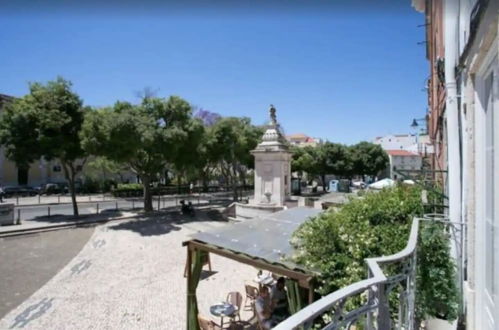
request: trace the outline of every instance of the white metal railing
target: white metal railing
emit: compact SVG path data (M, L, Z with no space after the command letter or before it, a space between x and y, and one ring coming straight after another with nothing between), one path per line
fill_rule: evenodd
M318 318L328 315L328 322L322 322L322 329L351 329L353 325L363 323L365 329L393 329L414 330L414 322L415 273L416 265L416 249L417 245L420 219L414 217L408 242L403 250L393 255L366 259L368 270L368 278L338 290L309 305L277 325L274 329L279 330L287 330L299 328L310 329ZM398 315L397 319L392 319L391 313L395 307L390 308L388 296L398 286L398 311L393 314ZM365 301L360 307L349 311L346 306L351 298L355 298ZM396 275L386 274L381 268L388 265L395 265L400 268Z

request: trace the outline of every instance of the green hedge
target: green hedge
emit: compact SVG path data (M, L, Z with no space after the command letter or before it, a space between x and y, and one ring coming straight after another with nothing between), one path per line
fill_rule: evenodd
M422 215L424 210L421 200L421 190L416 187L404 187L400 186L376 192L367 193L360 199L353 199L336 211L330 210L305 223L294 233L292 242L301 253L294 257L294 261L313 269L318 269L322 274L316 292L321 295L325 295L348 285L366 278L366 258L393 254L400 251L406 246L413 217ZM430 316L452 320L457 317L458 298L455 280L455 266L450 256L448 235L444 226L440 224L430 224L423 222L420 229L420 243L418 247L417 286L417 316L420 320ZM360 304L360 299L351 303L355 305Z

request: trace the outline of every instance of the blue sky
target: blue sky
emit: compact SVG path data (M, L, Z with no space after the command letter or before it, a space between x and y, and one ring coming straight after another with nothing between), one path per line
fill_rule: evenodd
M158 91L158 96L179 95L194 105L223 115L248 116L258 125L267 119L269 103L276 105L278 118L287 133L304 133L332 141L351 144L385 134L410 132L411 119L425 116L426 94L422 91L428 70L424 46L416 44L424 40L423 15L413 10L409 0L380 1L380 5L343 6L331 4L285 6L285 1L259 6L257 2L236 7L221 3L216 6L204 4L184 6L172 2L161 6L149 1L142 6L109 4L106 8L89 5L85 7L54 6L35 7L36 2L21 2L9 7L0 1L0 93L18 96L28 93L28 81L47 81L60 75L73 82L74 88L88 105L100 106L113 104L117 100L137 101L136 92L148 86Z

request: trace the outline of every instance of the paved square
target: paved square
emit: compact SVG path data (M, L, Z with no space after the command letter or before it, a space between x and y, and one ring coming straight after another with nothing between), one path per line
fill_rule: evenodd
M114 222L97 227L92 237L76 257L45 285L19 306L0 320L0 329L16 328L43 329L186 329L186 282L183 276L186 256L186 250L181 243L188 239L189 234L199 231L225 226L226 222L209 220L186 222L173 222L170 215L133 220L125 222ZM244 281L252 279L257 271L253 268L212 254L211 259L214 273L201 281L198 288L198 300L201 313L209 317L209 306L225 299L228 291L239 291L244 295ZM247 312L242 315L242 319L249 319L252 314Z

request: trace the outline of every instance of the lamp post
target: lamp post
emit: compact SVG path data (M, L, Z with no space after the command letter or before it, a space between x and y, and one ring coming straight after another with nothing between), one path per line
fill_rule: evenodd
M417 130L417 129L420 125L419 126L418 122L424 122L426 127L427 118L426 117L424 118L420 118L418 119L414 118L410 126L412 129ZM423 131L426 135L427 133L425 128L422 128L418 131L416 131L416 141L418 153L421 153L419 142L419 136Z

